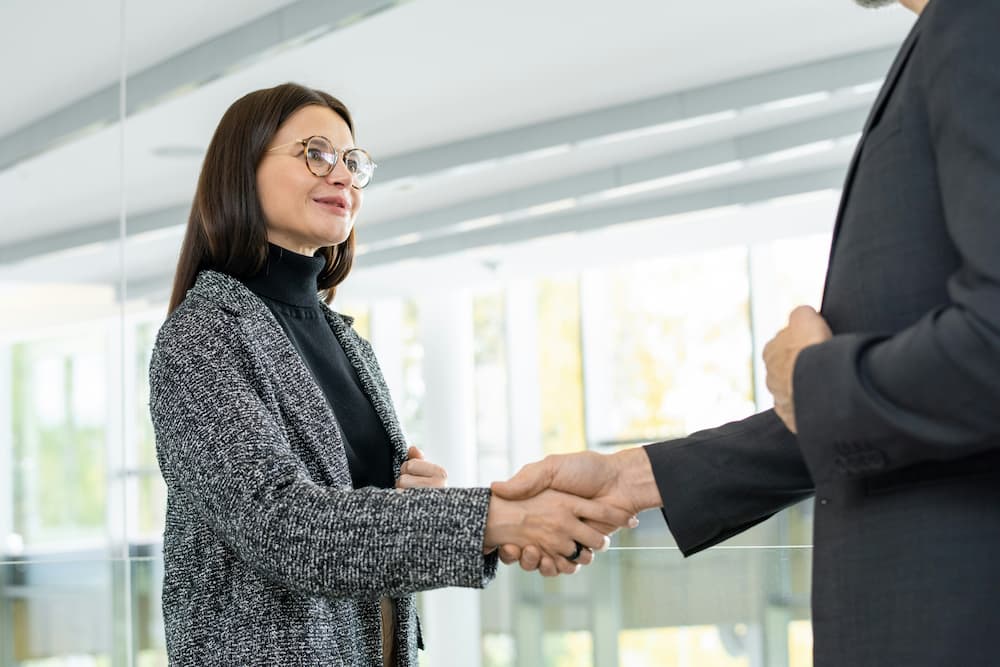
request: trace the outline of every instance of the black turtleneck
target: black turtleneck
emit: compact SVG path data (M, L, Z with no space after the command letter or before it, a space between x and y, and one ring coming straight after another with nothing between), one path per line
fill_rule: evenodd
M267 263L257 276L241 281L268 306L309 369L323 392L341 428L354 488L373 486L388 488L393 487L392 449L383 426L340 343L324 316L318 295L317 279L325 264L323 256L305 256L269 243Z

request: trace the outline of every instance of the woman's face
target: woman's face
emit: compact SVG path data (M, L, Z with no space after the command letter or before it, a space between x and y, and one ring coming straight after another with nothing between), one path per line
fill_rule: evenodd
M323 177L315 176L306 166L301 145L293 144L265 154L258 167L256 176L258 196L266 221L269 241L288 250L311 256L320 248L340 244L348 238L362 203L362 192L351 186L352 178L342 159L343 152L354 147L353 138L346 122L328 107L310 105L298 110L287 119L272 139L268 149L318 135L330 139L340 158L331 172Z

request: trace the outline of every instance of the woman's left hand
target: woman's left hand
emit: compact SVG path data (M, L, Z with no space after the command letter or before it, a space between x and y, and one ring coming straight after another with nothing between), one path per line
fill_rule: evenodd
M447 473L445 469L424 459L423 453L416 446L410 446L408 452L408 459L402 464L400 476L396 484L396 489L423 488L442 488L446 487Z

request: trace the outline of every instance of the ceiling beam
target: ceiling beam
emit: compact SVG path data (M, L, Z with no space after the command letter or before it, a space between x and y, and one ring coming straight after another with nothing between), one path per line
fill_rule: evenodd
M128 77L126 81L126 117L176 94L189 91L255 62L262 53L298 44L346 27L400 4L406 0L300 0L215 37ZM34 155L76 138L82 134L119 122L119 81L85 97L76 100L53 112L0 138L0 171Z
M681 194L670 195L629 204L608 206L586 211L575 211L465 232L371 252L358 256L355 267L362 269L409 260L430 258L485 246L517 243L552 235L586 232L621 224L636 222L719 207L753 203L815 191L841 188L844 176L843 168L833 168L757 180Z
M861 130L867 109L855 108L766 130L747 133L683 150L670 152L633 162L607 166L597 170L417 214L366 225L363 229L364 244L377 245L408 234L431 234L444 232L465 221L477 220L501 213L528 209L568 199L580 198L606 190L629 186L738 161L750 161L806 145L835 140L855 134Z
M120 236L120 221L115 219L12 243L0 246L0 265L20 263L35 257L64 251L88 245L117 241ZM133 236L185 224L190 210L190 206L173 206L127 217L127 236Z
M690 89L476 137L465 140L391 156L379 167L378 178L380 183L489 161L601 137L672 123L683 123L692 119L768 105L775 105L817 94L821 94L873 83L883 80L896 51L895 47L871 50L776 70L725 82Z

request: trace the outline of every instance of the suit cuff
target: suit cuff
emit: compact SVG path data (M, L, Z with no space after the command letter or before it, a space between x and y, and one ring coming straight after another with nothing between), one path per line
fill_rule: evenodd
M804 348L798 355L793 374L793 393L798 441L804 459L817 486L837 476L853 477L874 474L884 469L887 464L885 453L877 448L871 435L882 423L869 402L861 362L864 351L879 338L851 334L837 336L823 343Z

